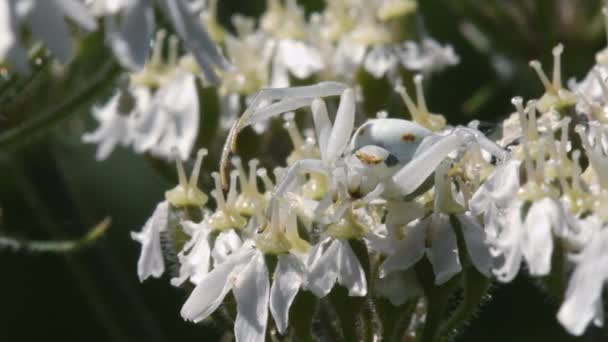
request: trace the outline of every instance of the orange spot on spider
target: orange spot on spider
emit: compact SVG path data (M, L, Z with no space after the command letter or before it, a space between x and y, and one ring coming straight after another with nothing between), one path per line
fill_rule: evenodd
M383 159L377 156L369 154L359 151L358 150L355 154L358 159L367 164L377 164L384 160Z
M411 142L415 141L416 137L415 135L410 133L407 133L402 135L402 140L407 142Z

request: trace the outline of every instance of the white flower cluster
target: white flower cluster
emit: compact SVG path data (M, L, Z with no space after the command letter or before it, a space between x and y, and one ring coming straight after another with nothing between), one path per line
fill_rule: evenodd
M201 153L189 183L179 162L180 184L166 196L140 234L133 236L144 245L138 267L140 279L160 276L164 269L161 237L182 229L188 236L178 250L179 273L171 282L177 286L189 281L196 286L181 310L184 319L199 322L216 312L231 290L236 300L237 313L234 328L237 341L264 341L270 311L278 334L288 333L290 307L299 291L311 291L318 299L327 296L335 285L345 287L351 297L387 298L395 307L425 295L423 260L431 266L433 285L438 288L455 278L464 287L468 286L460 276L463 270L473 270L488 279L510 282L525 264L530 275L544 280L570 278L557 318L572 335L582 335L589 324L604 325L602 294L608 275L608 91L608 62L605 50L597 54L597 63L582 82L571 81L570 91L561 85L561 44L553 48L554 66L552 81L546 76L539 61L530 62L546 89L542 97L524 103L518 96L512 100L516 110L503 124L503 136L496 144L473 127L447 127L443 115L429 113L422 92L422 76L416 76L417 100L416 105L403 87L397 86L414 121L389 118L384 113L354 129L356 106L354 91L342 83L324 82L311 86L262 90L230 131L220 172L213 175L217 187L211 193L215 200L215 210L207 209L207 197L196 186ZM229 181L223 176L225 163L240 130L282 113L294 148L284 168L274 169L275 181L251 159L247 175L238 156L233 158ZM310 106L314 125L314 136L303 137L295 124L293 110ZM332 125L324 97L341 96ZM229 183L226 197L222 187Z
M132 235L144 245L137 269L140 279L160 275L164 270L161 242L163 234L173 236L171 213L178 218L176 223L189 237L178 252L179 274L170 282L177 286L189 281L196 286L181 310L183 318L197 322L209 317L220 305L231 289L236 300L237 310L235 334L238 341L263 341L266 333L268 309L272 315L279 335L287 332L290 307L299 290L308 290L320 299L328 295L336 283L346 288L350 296L368 296L371 281L377 283L375 296L383 296L397 306L422 295L413 265L425 257L431 262L436 286L440 286L471 265L488 278L493 264L484 229L480 220L472 214L468 204L481 179L481 172L492 168L486 150L503 159L506 153L472 127L445 127L445 118L427 111L419 75L416 79L419 103L414 105L404 88L399 89L419 122L385 118L369 120L353 133L356 104L353 91L341 83L326 83L296 88L267 90L257 102L260 107L250 107L232 131L231 137L235 137L239 130L269 117L310 105L313 115L316 137L303 137L297 128L292 112L285 115L285 127L291 137L294 149L287 159L287 168L275 168L275 181L270 180L265 169L257 169L258 160L250 160L248 175L238 157L231 159L235 169L230 173L228 193L224 196L220 173L213 173L217 187L211 193L215 200L215 212L206 208L207 197L196 186L200 161L205 152L200 153L189 182L179 162L180 185L169 191L141 232ZM331 124L325 103L320 96L341 95L335 119ZM268 269L267 256L276 258L275 270ZM362 264L371 262L374 270L366 272ZM258 182L264 184L264 191L259 191ZM464 243L459 247L459 235Z
M416 3L411 0L366 2L358 1L331 1L321 13L312 13L307 20L302 8L293 0L286 1L270 0L257 28L254 19L236 15L231 18L237 33L232 34L217 23L216 12L217 1L210 1L200 13L199 24L203 24L231 63L222 71L223 59L214 53L215 47L193 21L193 12L179 1L164 3L184 44L192 53L177 58L177 46L169 47L169 62L161 63L163 39L155 39L151 61L145 64L150 38L154 28L150 6L144 1L98 1L92 2L95 13L103 15L108 42L121 63L135 72L128 87L124 87L101 108L94 108L94 115L101 125L94 133L85 135L84 141L99 144L98 159L105 159L117 144L132 145L137 153L148 152L166 159L170 158L169 147L176 145L184 159L190 155L193 143L198 133L198 99L193 77L203 71L203 80L215 80L216 72L221 107L220 124L223 129L228 129L242 108L241 103L251 104L254 94L264 88L288 87L292 79L305 80L313 76L319 80L343 80L355 86L355 73L361 68L378 78L388 75L391 80L398 80L399 68L425 73L429 73L457 63L458 59L451 47L443 47L430 38L425 38L421 44L411 41L400 41L398 33L390 25L416 10ZM122 94L133 99L133 105L127 108L117 106ZM184 85L187 90L180 93L179 101L170 100L170 94ZM163 130L158 125L165 122L169 123ZM198 60L199 69L192 59Z

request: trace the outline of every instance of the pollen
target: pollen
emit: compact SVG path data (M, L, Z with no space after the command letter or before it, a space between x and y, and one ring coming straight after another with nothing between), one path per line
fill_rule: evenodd
M380 157L376 155L368 154L361 151L357 151L355 154L358 159L367 164L377 164L383 161L384 160Z
M414 142L416 140L416 136L413 134L411 133L407 133L402 135L401 139L406 142Z

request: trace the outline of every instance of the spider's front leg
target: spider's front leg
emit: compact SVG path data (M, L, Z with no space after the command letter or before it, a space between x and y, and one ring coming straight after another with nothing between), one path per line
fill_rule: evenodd
M227 185L226 169L229 156L236 148L236 143L239 132L246 127L270 118L277 115L311 105L315 99L330 96L340 95L347 89L346 85L336 82L323 82L315 85L287 88L265 89L261 90L253 99L250 106L246 109L242 116L235 122L230 130L223 149L220 161L220 173L223 187ZM271 102L266 106L261 105Z
M427 138L436 140L430 144L426 145L422 144L423 148L417 152L413 159L397 172L393 175L392 180L397 187L402 197L404 197L416 191L437 168L444 159L451 153L460 149L468 149L472 144L477 143L483 149L500 159L503 160L508 156L507 152L487 138L480 132L470 128L462 127L457 127L449 134L445 136L431 136Z

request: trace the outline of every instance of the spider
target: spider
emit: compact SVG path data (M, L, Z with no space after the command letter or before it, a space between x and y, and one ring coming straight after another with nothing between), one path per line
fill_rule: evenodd
M276 89L263 89L255 96L251 104L231 128L222 153L220 168L224 184L226 164L230 153L235 150L238 133L244 128L277 115L310 105L317 141L321 155L320 159L301 159L290 165L275 190L275 196L282 196L300 173L307 172L320 172L327 175L335 189L338 184L346 185L351 198L375 198L380 197L390 200L407 200L424 192L432 186L433 173L442 161L455 151L463 151L476 144L499 159L504 159L508 156L504 150L475 129L461 126L449 129L444 134L437 134L415 122L403 119L389 118L370 119L353 132L355 117L355 92L345 84L334 82L322 82L315 85ZM330 120L325 103L321 98L340 95L340 100L333 126Z

